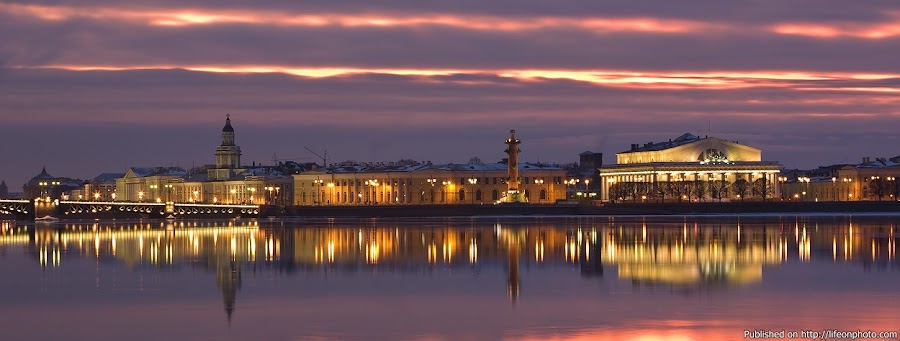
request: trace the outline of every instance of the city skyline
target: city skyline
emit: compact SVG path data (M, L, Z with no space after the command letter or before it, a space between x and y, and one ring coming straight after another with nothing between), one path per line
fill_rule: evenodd
M523 162L574 162L583 150L604 153L606 165L613 163L612 155L635 143L659 142L686 132L734 140L763 149L763 160L777 161L789 168L811 168L821 165L859 162L862 157L897 157L895 133L900 72L893 58L900 50L900 14L889 1L859 3L808 1L760 5L752 1L723 4L709 0L676 5L665 2L597 3L561 2L549 7L539 2L463 2L409 6L408 2L319 4L267 2L250 8L240 1L130 1L113 5L89 0L70 5L16 1L0 2L0 36L8 43L0 48L0 108L6 140L16 144L7 150L0 176L14 192L45 165L52 175L89 179L103 172L120 172L132 166L198 166L212 163L220 123L226 113L232 113L246 164L271 162L272 156L318 161L302 147L329 152L329 160L388 161L403 158L440 162L464 162L474 155L489 163L504 157L501 142L507 130L516 128L523 141Z

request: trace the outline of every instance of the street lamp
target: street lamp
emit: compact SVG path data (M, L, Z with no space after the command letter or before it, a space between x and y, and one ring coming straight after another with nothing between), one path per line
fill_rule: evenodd
M365 185L367 186L367 199L366 197L367 203L372 202L373 204L377 204L377 190L379 185L379 181L375 179L370 179L365 181ZM383 200L383 194L382 197Z
M894 182L896 178L892 176L887 176L885 181L888 181L888 187L891 193L890 196L892 201L897 200L897 198L895 194L897 193L897 189Z
M536 179L535 178L534 183L538 185L539 188L537 189L541 190L543 189L543 185L544 181L541 177L541 179ZM539 199L538 198L539 202L540 202L544 199L538 195Z
M478 180L477 178L469 178L467 179L470 185L470 189L471 188L470 194L472 198L472 203L474 204L475 199L474 190L474 186L477 184Z
M170 197L171 191L174 186L173 184L165 184L164 186L166 189L166 202L170 202L173 201Z
M236 189L231 188L229 192L230 192L231 196L231 204L234 204L236 200Z
M267 192L267 194L266 198L267 204L271 204L272 202L272 191L275 189L271 186L264 187Z
M836 183L837 179L836 177L832 177L832 201L837 201L836 187Z
M807 200L806 197L807 193L809 190L809 184L811 179L808 177L799 177L798 180L799 182L807 184L806 185L806 191L803 191L804 198L804 201Z
M450 190L450 186L452 185L452 181L448 180L444 181L442 181L442 185L446 187L443 191L445 197L441 199L449 202L451 196L449 192Z
M845 183L844 187L847 189L847 200L849 201L851 197L852 199L852 195L850 192L851 185L849 184L853 181L852 180L851 178L843 178L841 179L842 183Z
M779 176L778 179L781 185L780 186L781 198L783 202L785 198L785 192L784 185L788 178L785 176Z
M432 186L433 187L434 187L437 180L434 178L430 178L425 180ZM434 198L434 189L432 188L431 192L430 190L431 196L431 202L433 205L435 201Z
M149 188L151 189L151 193L150 194L151 198L156 197L156 201L159 202L160 202L160 200L158 196L158 185L150 185Z
M334 201L334 188L335 184L333 182L329 182L327 185L328 188L329 186L330 191L330 195L329 197L328 204L331 204L332 201Z
M317 204L321 204L321 194L320 196L321 188L324 183L324 179L318 179L318 178L313 181L314 184L313 189L315 192L314 203Z
M249 190L251 194L250 199L250 203L253 204L256 188L254 187L252 187L247 190Z

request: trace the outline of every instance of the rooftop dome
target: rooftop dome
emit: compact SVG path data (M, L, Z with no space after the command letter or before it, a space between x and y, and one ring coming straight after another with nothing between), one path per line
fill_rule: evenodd
M222 132L229 132L233 133L234 131L233 127L231 126L230 117L230 113L226 118L226 123L222 130Z

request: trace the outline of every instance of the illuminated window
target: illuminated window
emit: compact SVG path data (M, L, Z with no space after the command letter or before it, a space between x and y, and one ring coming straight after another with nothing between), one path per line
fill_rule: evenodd
M726 154L717 149L708 149L700 154L698 158L700 161L711 162L723 162L728 160Z

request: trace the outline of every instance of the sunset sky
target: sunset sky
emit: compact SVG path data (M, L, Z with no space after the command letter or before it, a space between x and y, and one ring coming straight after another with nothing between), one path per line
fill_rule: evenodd
M763 159L777 161L790 168L857 162L863 157L899 156L900 90L900 4L896 0L844 1L820 0L558 1L304 1L170 0L72 1L0 0L0 130L4 146L0 176L15 192L44 165L52 175L89 179L103 172L124 172L128 166L188 166L214 163L213 154L226 113L231 113L244 162L272 163L273 155L310 162L318 160L302 147L328 151L329 160L389 161L405 158L438 162L465 162L474 155L488 162L501 159L508 130L517 128L526 162L573 162L581 151L603 152L606 164L631 144L667 140L686 132L721 137L763 149Z

